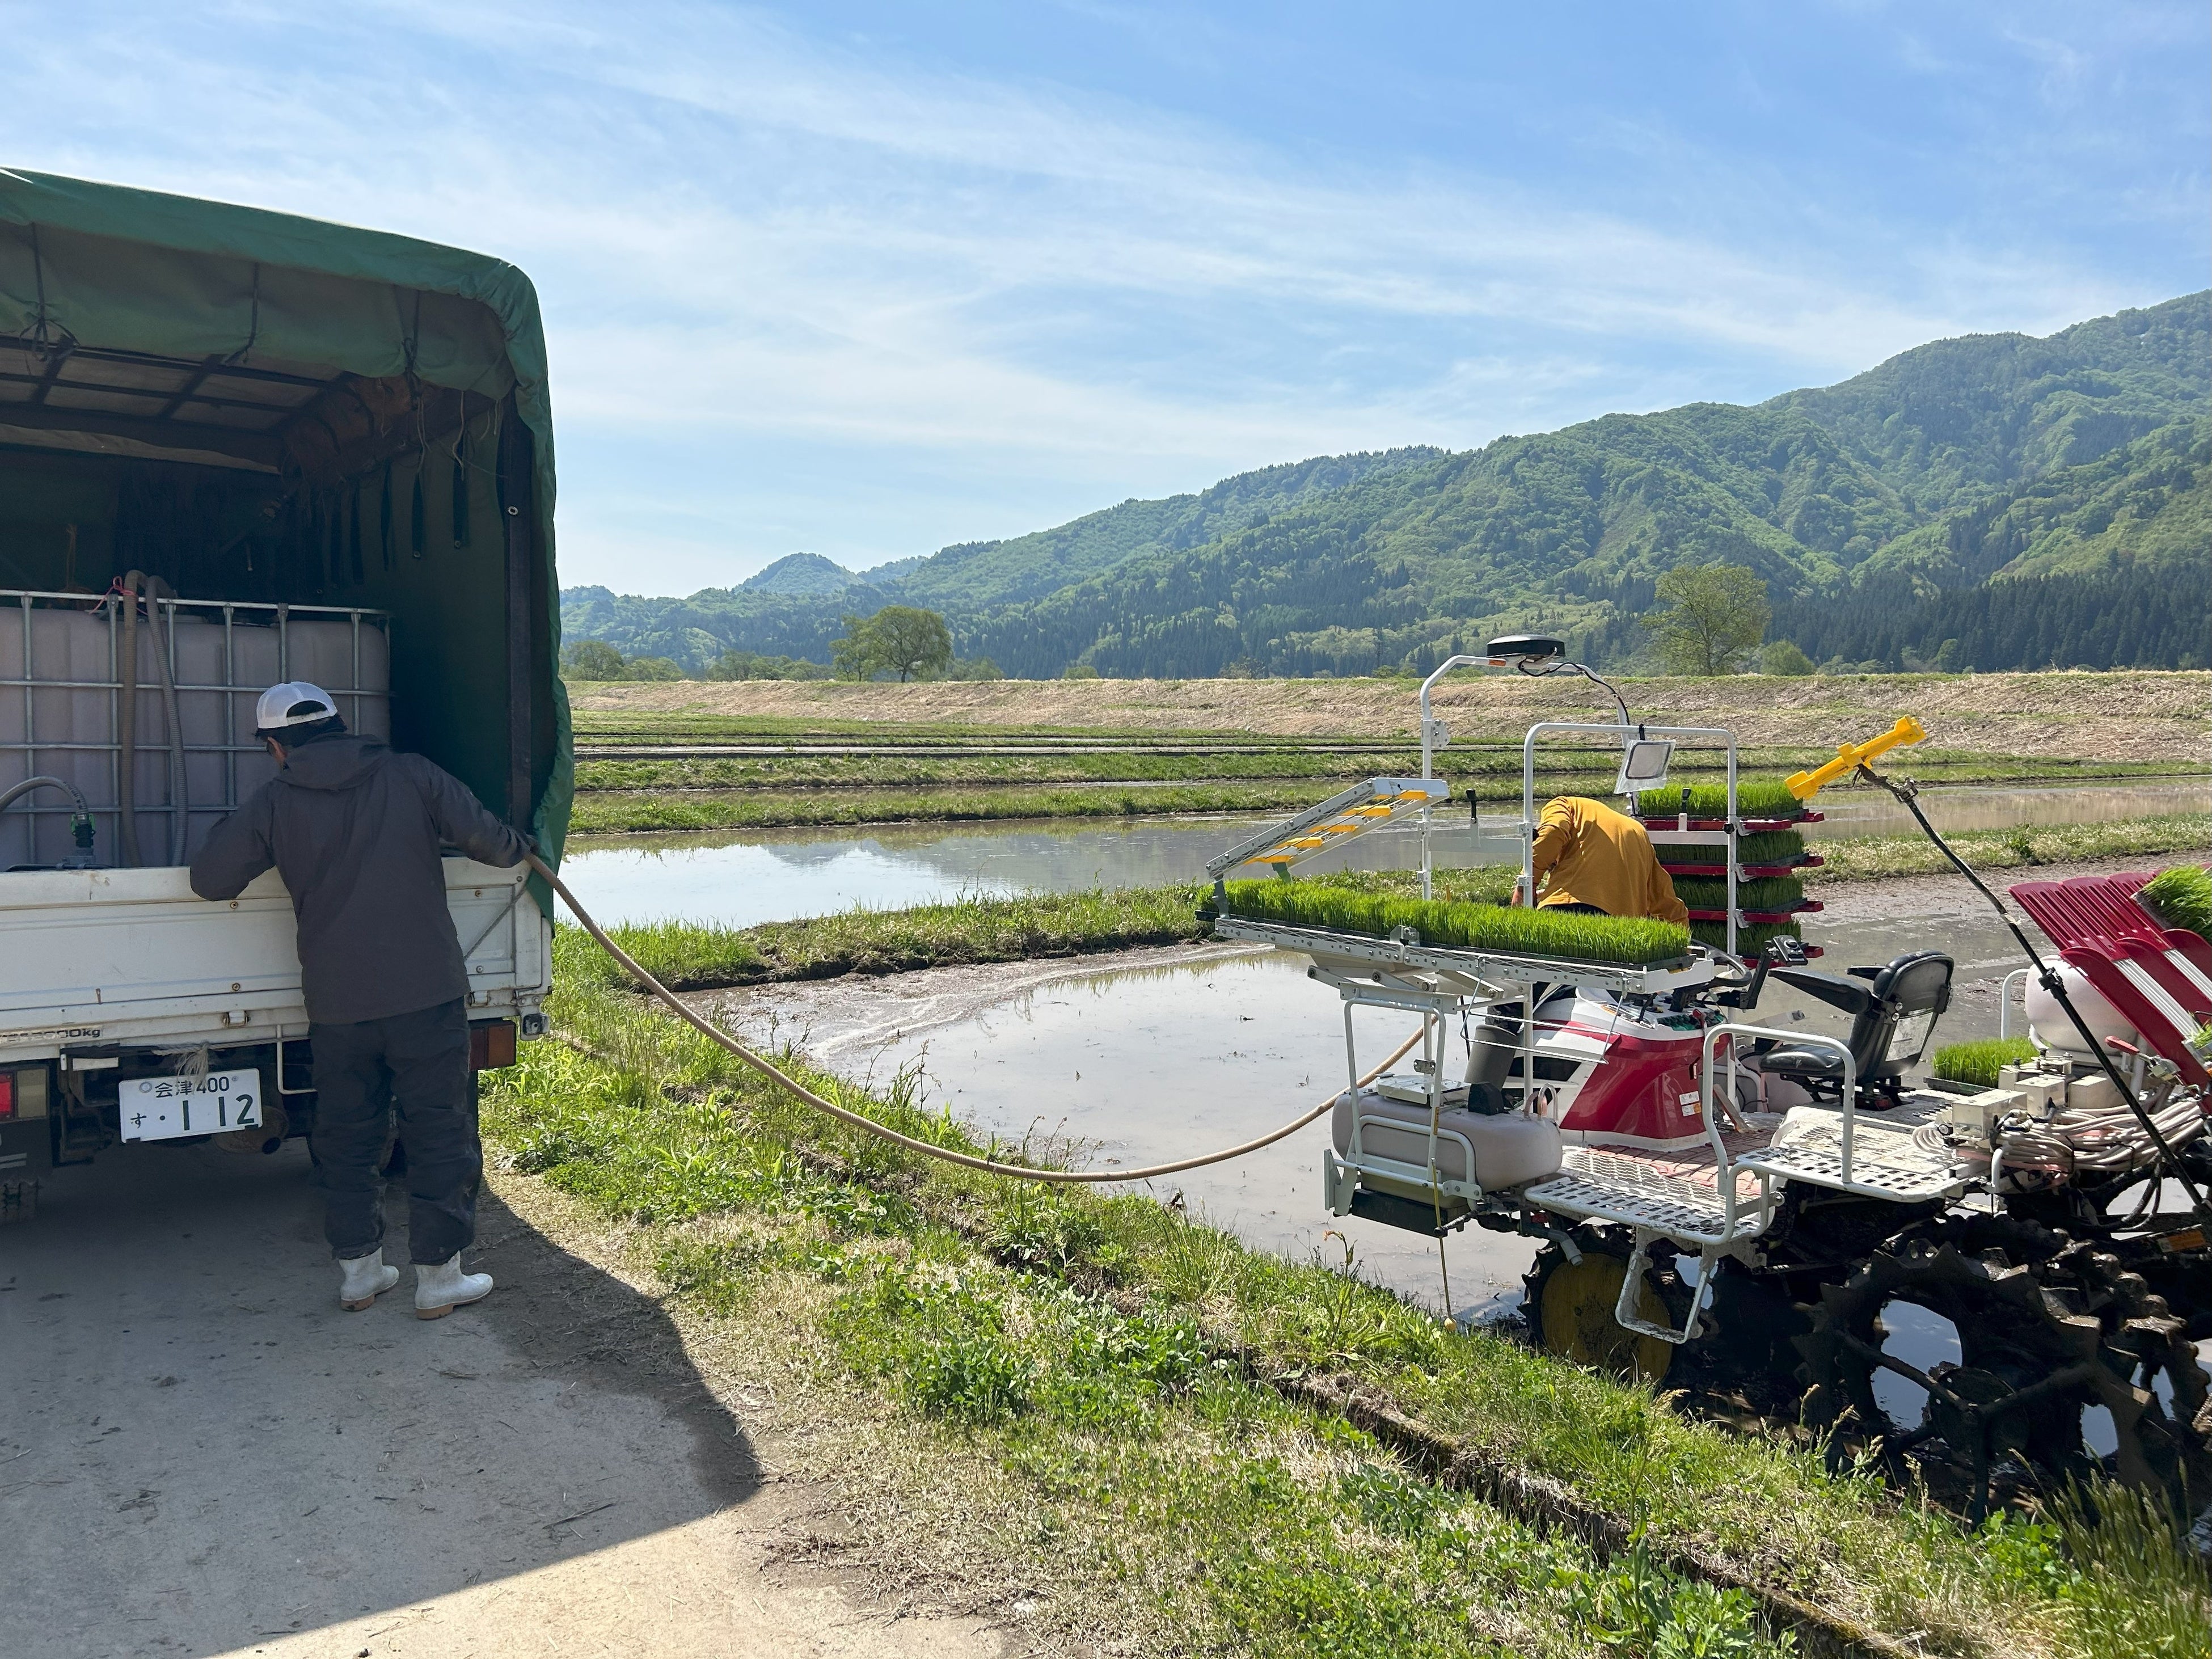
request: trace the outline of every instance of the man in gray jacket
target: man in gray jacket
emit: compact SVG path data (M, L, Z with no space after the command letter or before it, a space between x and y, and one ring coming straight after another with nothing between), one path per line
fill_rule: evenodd
M329 695L311 684L294 681L269 689L258 702L257 729L281 769L211 832L190 867L192 889L205 900L228 900L273 865L293 898L318 1101L311 1142L325 1202L325 1236L342 1269L341 1306L357 1312L398 1281L398 1268L384 1265L379 1170L389 1115L396 1109L410 1190L409 1236L418 1317L436 1318L490 1292L491 1277L462 1272L459 1253L474 1241L474 1203L483 1170L470 1073L465 963L446 901L441 845L499 868L521 862L526 842L486 811L463 784L427 759L347 732Z

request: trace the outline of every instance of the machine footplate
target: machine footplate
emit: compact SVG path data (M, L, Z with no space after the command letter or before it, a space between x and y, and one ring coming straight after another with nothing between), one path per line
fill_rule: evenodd
M1947 1153L1931 1153L1915 1146L1908 1138L1891 1134L1877 1137L1861 1130L1855 1144L1850 1181L1844 1178L1844 1162L1839 1146L1800 1143L1747 1155L1737 1167L1763 1172L1776 1179L1797 1181L1836 1190L1850 1191L1904 1203L1917 1203L1954 1195L1964 1190L1968 1178Z
M1683 1242L1722 1243L1730 1237L1722 1197L1709 1176L1705 1181L1665 1173L1637 1158L1577 1147L1566 1152L1560 1174L1522 1189L1522 1198L1531 1206L1571 1218L1595 1220L1650 1230ZM1741 1237L1758 1230L1757 1209L1740 1203L1735 1235Z

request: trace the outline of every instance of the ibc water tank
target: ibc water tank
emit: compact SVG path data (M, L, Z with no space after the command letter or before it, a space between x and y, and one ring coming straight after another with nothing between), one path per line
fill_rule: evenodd
M274 772L274 765L254 735L256 699L270 684L305 678L331 691L349 729L381 738L390 735L389 618L376 611L210 601L161 601L137 628L137 713L133 780L141 863L168 863L173 812L171 736L160 667L162 653L171 659L184 757L187 860L218 821ZM0 791L31 775L55 775L77 787L93 809L99 865L120 863L121 601L0 590ZM0 869L53 865L72 855L70 799L57 791L35 791L0 814Z

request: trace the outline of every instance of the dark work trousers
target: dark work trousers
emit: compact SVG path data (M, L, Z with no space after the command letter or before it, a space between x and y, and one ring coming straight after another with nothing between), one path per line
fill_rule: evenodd
M311 1144L325 1204L326 1239L340 1261L366 1255L381 1248L383 1229L380 1173L389 1123L395 1110L410 1195L409 1246L412 1263L442 1263L474 1241L474 1209L482 1171L465 1002L456 999L421 1011L356 1024L314 1024L309 1028L317 1099Z

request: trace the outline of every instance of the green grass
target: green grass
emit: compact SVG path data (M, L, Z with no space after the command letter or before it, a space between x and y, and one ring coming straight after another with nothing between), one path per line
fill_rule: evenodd
M775 791L580 793L570 823L573 834L879 823L1049 818L1077 819L1279 811L1313 805L1316 791L1310 783L1287 781L1279 783L1183 786L1129 784L1079 789L978 789L952 793L830 791L786 794Z
M2212 873L2199 865L2181 865L2160 872L2139 891L2139 898L2167 927L2188 931L2212 939Z
M1996 1087L2001 1066L2024 1064L2034 1059L2037 1051L2033 1042L2025 1036L1975 1041L1950 1045L1937 1050L1931 1065L1932 1077L1990 1088Z
M1686 1419L1659 1396L1576 1370L1486 1331L1456 1336L1351 1269L1261 1255L1146 1197L1038 1190L932 1163L822 1120L766 1087L685 1027L562 972L550 1007L559 1027L592 1051L527 1043L517 1068L485 1076L483 1127L497 1163L541 1179L615 1221L666 1293L732 1331L732 1352L770 1352L787 1392L876 1407L912 1455L870 1468L871 1483L897 1481L897 1514L938 1501L951 1530L1004 1540L1014 1583L1044 1587L1041 1621L1063 1633L1151 1628L1145 1652L1290 1656L1772 1652L1747 1602L1662 1565L1688 1548L1942 1655L2186 1656L2203 1587L2154 1515L2063 1526L2001 1517L1972 1534L1863 1474L1830 1474L1819 1455ZM1331 1372L1474 1455L1524 1470L1618 1517L1643 1543L1608 1560L1427 1479L1342 1420L1288 1399L1266 1379ZM974 1144L914 1095L910 1075L873 1092L785 1057L813 1088L939 1145Z
M1967 862L1979 871L2031 869L2040 866L2130 858L2199 849L2212 842L2212 813L2194 812L2148 816L2124 820L1950 833L1945 837ZM1950 872L1953 867L1923 836L1916 835L1826 840L1818 843L1826 867L1807 873L1814 881L1870 879L1901 875Z
M1689 939L1685 927L1659 921L1356 892L1340 886L1294 880L1263 879L1226 884L1226 907L1231 914L1254 920L1323 927L1386 938L1409 928L1423 945L1612 963L1656 964L1686 956Z
M860 908L822 917L735 930L672 920L611 928L610 933L635 958L673 989L700 989L769 981L818 979L854 973L884 974L935 966L1023 960L1194 941L1211 932L1194 913L1204 889L1194 885L972 898L892 910ZM583 982L615 986L627 983L622 971L579 929L563 925L556 933L556 964Z
M963 900L896 910L860 910L740 930L672 920L614 929L615 936L647 968L678 988L692 989L1093 952L1201 939L1211 929L1194 915L1204 889L1194 884ZM2212 836L2212 816L2196 814L2138 819L2118 823L1965 833L1950 838L1977 867L1995 871L2044 864L2159 854L2202 846ZM1916 836L1822 841L1826 867L1806 871L1803 880L1817 884L1949 870L1925 838ZM1436 872L1433 890L1440 901L1501 906L1511 894L1517 868L1486 866ZM1301 879L1301 884L1364 895L1408 897L1418 891L1418 877L1410 871L1346 872ZM556 952L580 975L611 986L617 975L586 939L556 934ZM1773 936L1802 937L1791 924L1740 930L1739 947L1754 951ZM1717 948L1723 941L1720 924L1695 923L1691 937Z

